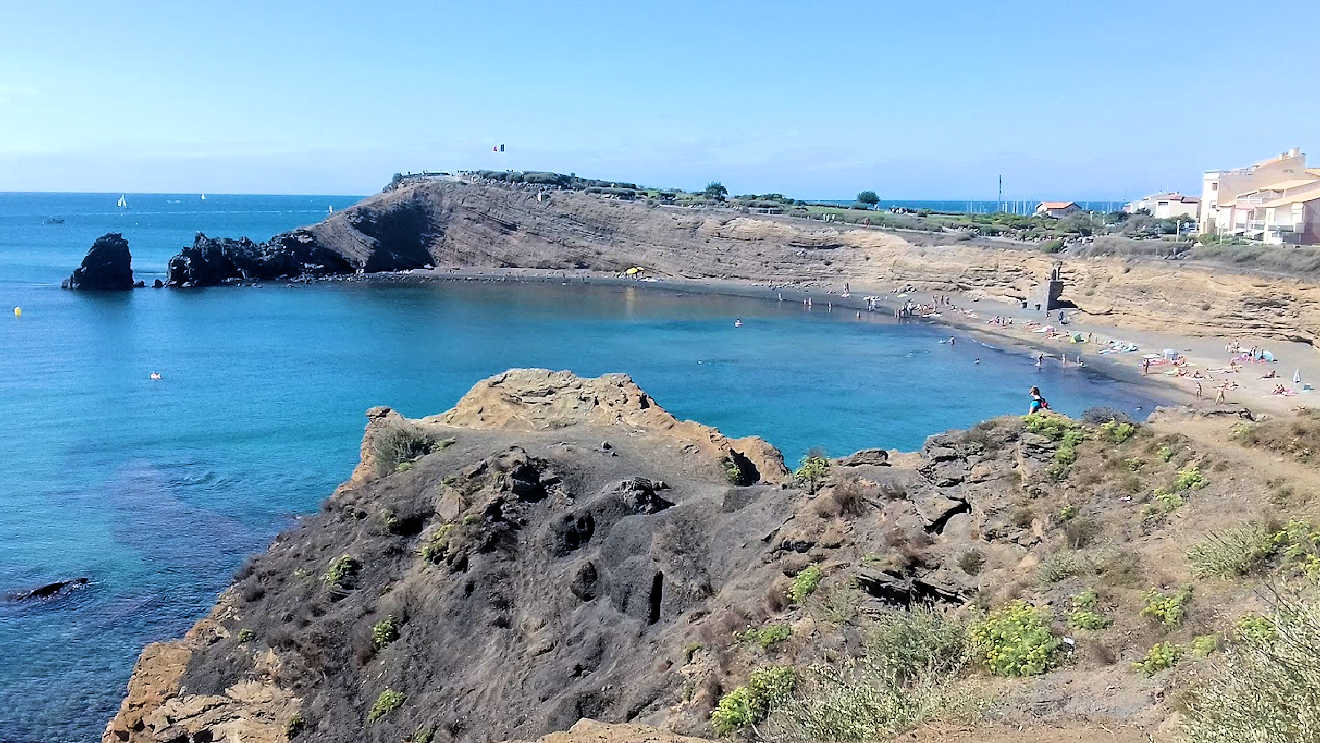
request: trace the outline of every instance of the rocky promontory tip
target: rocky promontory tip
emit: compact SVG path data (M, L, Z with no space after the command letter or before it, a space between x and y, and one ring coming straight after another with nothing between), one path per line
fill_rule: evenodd
M79 268L74 270L70 277L61 283L62 288L78 290L128 290L134 288L129 245L120 233L108 233L96 239Z
M353 272L353 267L339 254L321 247L309 233L300 230L275 236L267 242L257 243L246 237L240 239L212 238L198 232L192 245L171 258L168 264L168 285L177 287L208 286L238 281L314 277Z

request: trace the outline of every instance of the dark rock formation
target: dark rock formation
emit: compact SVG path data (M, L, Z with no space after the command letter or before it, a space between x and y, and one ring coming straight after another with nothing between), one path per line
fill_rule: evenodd
M317 244L315 238L307 232L296 231L277 236L268 242L256 243L249 239L210 238L201 233L197 233L193 245L170 259L168 266L168 284L172 286L206 286L245 280L270 280L303 277L313 277L352 272L353 268L342 256Z
M131 265L131 256L128 243L120 233L108 233L96 239L79 268L74 270L70 277L61 284L63 288L79 290L128 290L134 287Z
M10 592L5 596L8 600L18 602L51 598L57 595L86 586L90 582L89 578L82 577L72 579L57 581L30 590Z

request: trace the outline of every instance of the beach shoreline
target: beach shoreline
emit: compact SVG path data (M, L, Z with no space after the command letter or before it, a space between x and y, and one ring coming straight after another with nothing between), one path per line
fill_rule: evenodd
M301 283L359 283L384 287L470 282L582 285L659 290L701 295L717 295L802 305L809 297L812 303L809 311L833 314L835 310L845 310L837 320L846 321L860 311L863 317L881 317L897 322L921 323L960 330L988 348L1022 356L1025 363L1043 353L1048 364L1058 364L1059 348L1029 334L1024 324L1009 326L985 325L983 313L968 318L960 312L944 312L938 317L915 317L900 319L894 317L902 303L893 289L883 291L875 287L857 288L846 296L817 288L738 279L699 279L675 278L640 280L597 271L519 268L493 269L457 268L437 268L362 274L307 280ZM1161 375L1142 375L1136 364L1139 354L1099 354L1069 347L1084 354L1085 368L1115 381L1136 385L1158 392L1156 396L1178 405L1210 405L1213 398L1198 401L1192 391ZM867 296L875 298L874 310L868 310Z

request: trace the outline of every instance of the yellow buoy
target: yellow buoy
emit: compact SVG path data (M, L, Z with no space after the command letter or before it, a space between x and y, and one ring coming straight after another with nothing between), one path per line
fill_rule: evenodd
M22 313L22 308L16 305L13 310L15 317L21 317Z

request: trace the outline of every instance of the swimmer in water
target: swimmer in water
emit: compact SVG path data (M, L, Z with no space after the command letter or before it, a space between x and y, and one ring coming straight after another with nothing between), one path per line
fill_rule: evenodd
M738 317L735 321L734 326L735 328L739 328L743 326L743 321L739 318Z
M974 364L978 365L981 364L981 359L978 357L974 359Z
M149 376L150 380L158 381L162 379L161 373L157 372L151 372Z

